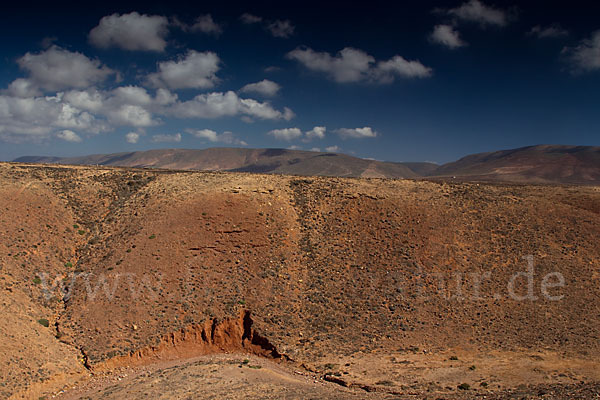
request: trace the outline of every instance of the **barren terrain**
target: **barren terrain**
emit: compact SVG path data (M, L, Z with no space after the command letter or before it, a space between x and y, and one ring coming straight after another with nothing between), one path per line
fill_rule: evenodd
M2 163L0 167L0 300L5 320L0 327L0 398L143 398L475 398L593 398L600 394L600 288L599 284L600 187L553 186L312 177Z
M427 177L448 180L478 182L509 182L525 184L559 184L600 185L600 146L537 145L519 148L467 155L456 161L440 165L429 162L387 162L359 158L344 154L282 149L215 148L199 149L162 149L124 153L102 154L68 158L29 156L21 157L15 160L22 162L53 163L79 165L96 165L161 168L166 169L222 171L317 176L410 179Z

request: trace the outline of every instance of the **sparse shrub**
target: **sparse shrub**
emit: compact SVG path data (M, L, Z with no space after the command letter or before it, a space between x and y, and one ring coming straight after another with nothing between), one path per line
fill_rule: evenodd
M449 360L454 361L458 360L458 357L456 356L451 356L449 359Z
M39 318L38 323L41 325L45 327L49 327L49 321L47 319L43 318L41 319L40 320Z
M248 359L244 359L242 362L242 364L247 364L251 361Z
M78 229L79 227L79 225L75 224L73 226L74 229Z
M153 234L149 236L149 239L154 239L157 237L155 236L157 235Z
M332 369L336 367L336 364L330 363L326 364L324 366L325 369Z
M80 235L84 235L85 233L85 231L83 230L78 230L78 234Z
M480 386L486 388L488 387L488 383L486 382L482 382L481 381Z
M458 389L463 390L470 390L470 385L467 383L460 383L462 384L458 385Z
M35 277L33 280L34 283L37 284L41 284L42 281L41 280L39 277Z
M255 369L260 369L263 367L259 365L248 365L248 368Z
M476 367L475 365L471 365L469 368L469 370L473 371L474 369L475 371Z
M70 262L68 262L64 264L64 267L67 268L72 268L73 266L74 265Z

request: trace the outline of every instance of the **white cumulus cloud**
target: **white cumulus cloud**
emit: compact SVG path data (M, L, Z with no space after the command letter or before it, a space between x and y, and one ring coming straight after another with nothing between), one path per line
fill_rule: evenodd
M294 34L295 28L293 24L288 20L276 20L271 22L266 25L266 29L275 37L282 38L288 38Z
M341 128L334 131L343 139L352 138L373 138L377 136L377 132L370 127L365 127L361 128Z
M259 23L263 21L262 17L247 13L245 13L240 16L240 20L245 24L252 24Z
M277 129L269 131L267 135L273 136L275 139L288 141L302 137L302 131L298 128L285 128L283 129Z
M409 61L398 55L397 55L390 59L390 60L378 62L374 69L371 71L372 79L380 83L392 83L395 79L395 77L412 78L425 78L431 76L432 72L431 68L426 67L418 61Z
M176 103L170 108L169 113L180 118L215 118L237 116L239 115L268 120L289 120L294 117L294 113L287 107L282 111L276 110L267 102L260 102L256 100L240 98L234 91L229 91L225 93L216 92L199 95L190 100Z
M78 90L72 90L65 93L63 98L67 103L72 105L83 110L89 111L95 113L101 111L104 106L105 99L106 95L97 90L93 89L92 89L82 91Z
M478 0L470 0L457 7L447 11L448 15L452 16L464 21L478 23L482 25L493 25L501 27L507 25L509 21L509 17L507 12L484 4Z
M12 87L13 91L20 91L32 94L36 86L49 91L56 91L71 88L86 88L102 82L116 72L105 66L100 61L90 59L81 53L68 51L57 46L53 46L48 49L37 54L27 53L17 60L18 65L29 74L28 81L19 80L13 84L19 87Z
M554 24L546 27L539 25L534 26L528 33L529 35L534 36L541 39L550 38L557 38L567 36L570 34L566 29L564 29L558 24Z
M145 106L150 104L154 101L145 88L140 87L136 86L122 86L114 89L111 93L115 100L123 104L129 104Z
M341 148L339 146L335 145L331 146L329 146L324 149L328 152L336 153L341 151Z
M196 18L195 22L190 28L191 31L204 33L211 34L218 36L223 32L223 27L219 24L215 22L210 14L205 14L207 15L202 15Z
M69 142L73 142L77 143L82 141L81 137L74 132L70 130L63 130L59 132L58 132L56 136L60 139Z
M138 105L126 104L117 109L113 109L107 112L107 117L112 124L117 125L140 127L147 127L157 125L158 121L154 120L150 111Z
M376 62L375 58L361 50L347 47L341 50L334 56L326 52L317 52L309 48L298 48L288 53L287 58L297 61L309 70L324 73L335 81L340 83L364 81L382 83L392 83L396 77L413 78L425 78L432 74L431 68L425 66L418 61L409 61L398 55L388 60Z
M163 16L140 14L137 12L121 15L116 13L102 18L97 26L90 31L89 38L90 43L97 47L104 48L117 47L126 50L156 51L163 52L167 44L165 39L168 33L168 27L169 23L167 18Z
M192 24L188 24L180 20L176 17L171 18L171 25L180 29L185 32L199 32L216 36L218 36L223 33L223 26L214 20L211 14L205 14L197 17Z
M192 129L187 129L186 132L200 139L206 140L212 143L221 143L233 145L245 146L249 145L246 142L234 136L233 132L226 131L220 134L213 130L207 129L196 130Z
M588 72L600 69L600 30L599 30L592 33L591 37L583 40L575 47L564 47L563 52L567 57L571 64L573 72Z
M433 31L430 36L431 41L448 47L451 49L459 48L468 45L460 37L459 32L450 25L436 25Z
M172 89L185 89L187 88L200 89L212 88L219 80L215 75L220 68L220 60L216 53L210 52L198 52L194 50L190 50L183 56L174 61L164 61L158 63L158 72L148 75L148 82L155 87L164 87Z
M274 37L279 38L288 38L295 33L295 27L290 20L266 20L262 17L247 13L243 13L239 18L241 22L247 25L259 24L268 32Z
M152 136L151 141L154 143L161 143L166 142L177 143L181 142L182 136L179 132L175 134L157 134Z
M108 130L106 124L87 111L78 108L64 101L62 93L55 96L23 98L0 95L0 139L13 142L38 141L45 139L64 130L73 130L97 133Z
M204 129L198 130L189 129L185 131L200 139L205 139L211 142L217 142L219 141L218 136L219 136L217 132L213 130L208 129Z
M34 97L38 96L42 94L40 90L31 80L23 78L18 78L9 84L8 88L1 92L10 96L24 98L30 97Z
M244 93L257 93L269 97L275 96L281 88L281 86L275 82L266 79L262 80L263 81L247 84L239 90Z
M96 115L105 117L106 121L112 126L124 126L145 127L154 126L160 124L160 120L155 118L154 114L163 112L162 108L157 99L159 93L157 90L157 97L152 97L145 88L134 86L125 86L116 88L110 91L99 91L95 89L89 89L85 91L81 91L73 90L65 93L64 99L67 103L79 108L93 113Z
M314 139L324 139L326 130L326 127L322 126L315 126L313 129L306 132L305 135L307 141Z
M125 138L128 143L134 144L138 143L138 142L140 138L140 134L136 132L130 132L125 135Z

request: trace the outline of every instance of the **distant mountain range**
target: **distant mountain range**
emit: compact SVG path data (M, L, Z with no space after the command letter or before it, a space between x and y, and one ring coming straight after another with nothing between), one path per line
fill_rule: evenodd
M600 147L582 146L548 145L539 145L514 149L469 155L458 160L438 167L432 174L436 176L455 176L463 180L501 181L525 183L591 184L596 185L600 184Z
M211 148L210 148L201 150L185 149L170 149L98 155L70 158L44 157L22 157L13 161L29 163L53 163L83 165L96 165L164 168L168 169L225 171L324 176L393 178L417 178L437 168L437 164L427 163L405 163L385 162L358 158L343 154L280 149Z
M170 149L95 155L70 158L28 156L17 158L14 162L31 163L49 163L83 165L99 165L133 167L144 167L187 170L206 170L320 176L388 178L436 178L478 181L498 181L524 183L551 183L600 185L600 147L552 145L540 145L521 148L469 155L454 162L441 165L425 162L386 162L359 158L343 154L280 149L211 148L202 150L184 149Z

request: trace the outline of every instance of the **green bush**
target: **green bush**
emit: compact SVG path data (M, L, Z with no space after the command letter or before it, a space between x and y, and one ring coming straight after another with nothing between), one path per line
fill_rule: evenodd
M149 239L154 239L157 237L155 236L157 235L153 234L149 236Z
M43 318L38 320L38 323L45 327L49 327L49 321L46 319Z
M468 390L470 389L470 385L466 383L460 383L462 384L458 385L458 389L463 390Z
M35 277L33 280L34 283L37 284L41 284L42 281L41 280L39 277Z

